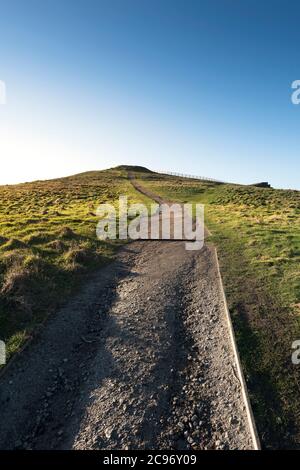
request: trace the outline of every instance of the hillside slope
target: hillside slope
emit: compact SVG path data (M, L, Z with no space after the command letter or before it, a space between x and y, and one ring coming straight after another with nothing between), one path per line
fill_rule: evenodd
M20 348L24 342L49 313L64 299L73 292L79 282L83 281L83 276L112 259L119 244L118 242L100 242L96 237L96 226L97 222L96 211L98 204L106 202L116 204L119 195L127 194L130 202L145 202L147 198L143 198L128 181L125 170L94 171L59 179L0 187L0 326L1 340L6 341L8 357Z
M204 203L206 224L212 233L211 239L218 248L225 288L258 426L264 443L268 447L300 447L300 403L299 394L300 376L298 367L291 363L292 343L299 338L300 288L299 268L300 254L300 192L193 180L154 173L142 167L121 166L117 169L88 172L66 178L0 187L0 325L1 339L7 342L9 356L18 350L39 324L70 295L89 273L113 258L120 242L99 242L95 235L97 220L95 213L97 205L102 202L116 203L119 195L126 194L131 202L151 202L147 198L136 192L128 179L128 170L146 187L167 200Z
M300 375L299 366L293 365L291 359L293 342L300 338L299 318L300 310L300 275L299 271L300 253L300 191L266 189L241 185L219 184L192 180L164 175L149 175L145 173L139 176L143 185L167 199L182 202L205 203L205 222L212 234L211 239L218 248L222 274L225 284L226 293L250 390L256 418L265 445L273 447L298 447L300 443L300 402L299 395Z

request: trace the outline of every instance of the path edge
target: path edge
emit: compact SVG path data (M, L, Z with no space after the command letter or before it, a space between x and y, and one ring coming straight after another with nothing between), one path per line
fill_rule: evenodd
M222 278L218 256L218 252L216 247L214 245L213 249L216 262L221 293L223 303L230 335L231 345L234 353L239 380L241 385L242 393L246 410L248 422L254 450L261 450L261 446L260 441L258 434L254 416L245 379L239 354L233 326L231 316L229 310L224 287Z

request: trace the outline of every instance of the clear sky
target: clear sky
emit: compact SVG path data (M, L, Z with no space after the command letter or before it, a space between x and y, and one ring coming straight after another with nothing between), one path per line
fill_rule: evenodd
M300 188L300 107L291 103L291 83L300 77L300 7L297 1L215 0L14 0L0 1L0 80L5 81L7 89L7 105L0 105L0 153L1 161L0 184L56 177L123 164L138 164L154 169L164 169L207 176L227 181L248 183L266 180L276 187Z

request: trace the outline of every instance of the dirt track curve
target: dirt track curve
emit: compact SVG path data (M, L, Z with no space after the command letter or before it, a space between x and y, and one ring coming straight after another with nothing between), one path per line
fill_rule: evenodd
M0 380L0 448L59 449L247 449L253 448L226 320L213 249L207 245L200 251L186 251L183 241L138 241L122 247L115 262L99 271L72 301L50 318L45 326L29 346L10 366Z

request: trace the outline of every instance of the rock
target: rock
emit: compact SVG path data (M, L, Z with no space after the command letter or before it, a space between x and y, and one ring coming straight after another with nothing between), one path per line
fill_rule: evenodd
M113 429L111 428L107 428L104 430L104 434L107 439L110 439L111 438L113 433Z

